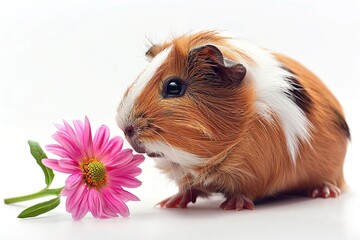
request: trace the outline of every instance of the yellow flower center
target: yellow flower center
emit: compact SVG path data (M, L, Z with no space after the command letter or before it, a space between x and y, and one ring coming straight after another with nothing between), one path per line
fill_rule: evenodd
M81 164L81 168L82 170L85 183L90 187L94 187L98 189L106 184L106 171L105 167L102 162L101 162L96 159L90 158L92 159L85 159Z

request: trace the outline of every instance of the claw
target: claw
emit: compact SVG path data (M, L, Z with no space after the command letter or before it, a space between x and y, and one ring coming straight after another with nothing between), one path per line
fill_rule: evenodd
M187 206L190 202L195 203L198 196L202 195L202 192L198 190L190 189L189 189L184 192L180 192L170 197L165 199L154 206L158 206L161 208L186 208Z
M242 195L235 195L237 196L228 197L220 206L221 209L226 210L233 210L240 211L244 209L254 210L255 206L252 201L246 197Z
M341 193L341 190L336 186L330 183L324 182L323 184L317 185L311 189L308 193L308 197L309 196L313 198L321 197L324 198L330 198L328 197L334 198L338 197Z

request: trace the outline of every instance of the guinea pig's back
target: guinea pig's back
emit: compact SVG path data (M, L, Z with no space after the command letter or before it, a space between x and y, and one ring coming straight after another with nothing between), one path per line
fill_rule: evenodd
M345 182L343 176L343 164L346 152L346 148L350 133L344 115L342 108L337 100L331 92L319 78L304 66L292 59L283 55L274 53L274 55L285 67L289 71L293 74L293 79L290 79L294 87L294 92L295 100L305 113L311 124L311 137L308 142L301 142L299 148L299 154L296 161L296 173L298 186L294 188L308 188L309 185L321 184L325 182L336 185L337 187L342 188Z

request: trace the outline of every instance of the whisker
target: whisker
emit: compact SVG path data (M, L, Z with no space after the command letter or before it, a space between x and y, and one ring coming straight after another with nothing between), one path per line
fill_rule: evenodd
M206 152L210 155L212 155L212 154L208 149L197 143L194 143L193 140L187 137L174 133L164 129L164 128L161 127L156 124L152 123L153 126L154 124L154 126L162 131L177 137L184 139L184 140L192 142L192 144L196 145L197 146Z
M164 140L165 144L168 145L171 150L175 155L176 153L176 152L173 148L168 142L161 134L150 128L147 128L151 131L157 135ZM172 171L173 175L176 176L177 174L176 175L176 170L174 168L174 163L169 160L165 157L164 158L169 167L170 171ZM161 152L158 146L155 145L155 148L160 152Z
M176 175L175 171L178 170L181 172L181 175L186 178L187 182L186 180L187 183L191 183L189 176L188 171L184 170L186 169L182 167L182 166L177 163L176 162L177 169L175 170L173 166L175 164L169 160L166 157L165 160L169 163L170 169L172 172L173 170L173 174ZM177 153L173 147L170 144L161 134L150 128L148 129L150 130L164 140L165 144L167 144L175 155L177 155ZM162 129L161 127L157 126L154 127L159 127L157 128Z

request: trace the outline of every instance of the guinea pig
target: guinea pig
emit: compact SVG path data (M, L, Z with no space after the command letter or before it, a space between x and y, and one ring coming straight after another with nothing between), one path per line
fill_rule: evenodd
M176 182L179 188L178 193L160 202L158 206L166 208L185 208L191 202L195 203L197 197L207 197L214 193L222 193L225 199L220 208L228 210L254 209L254 201L282 194L302 194L312 197L337 197L344 186L343 165L350 133L342 108L334 96L319 78L298 62L282 54L264 49L244 40L231 38L214 31L206 31L184 35L151 47L145 54L150 60L148 65L127 90L117 110L117 124L124 132L125 136L136 152L147 154L154 159L158 168Z

